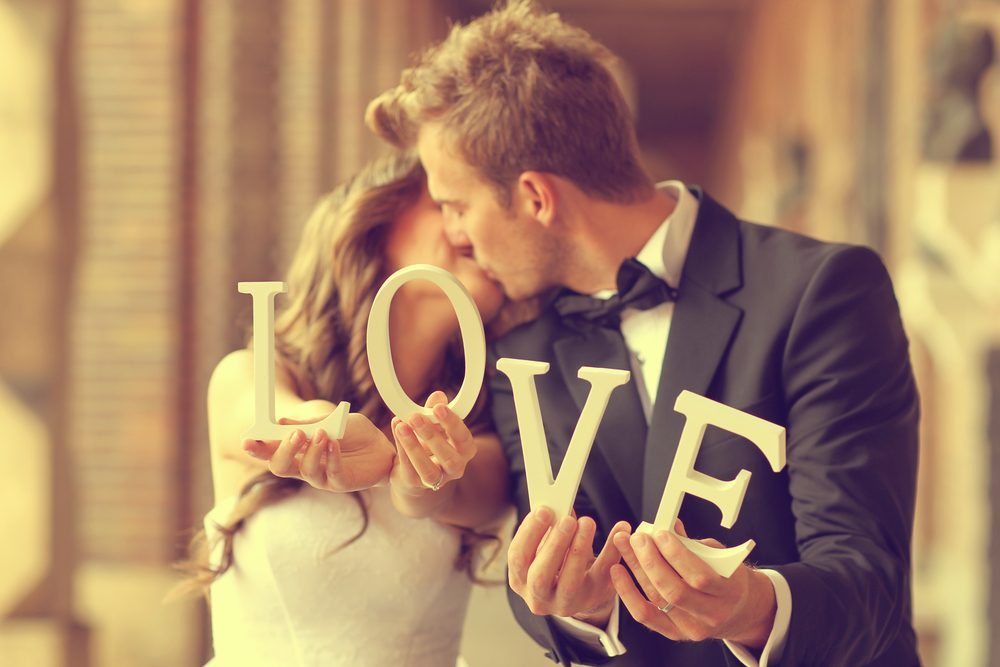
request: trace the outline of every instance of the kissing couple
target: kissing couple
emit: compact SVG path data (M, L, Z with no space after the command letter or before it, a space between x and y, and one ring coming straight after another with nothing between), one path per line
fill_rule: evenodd
M367 108L367 125L398 151L370 164L321 200L304 229L275 321L276 411L285 426L320 422L345 400L352 406L342 438L295 429L281 441L242 440L253 416L254 382L250 349L234 351L219 362L208 387L209 434L216 505L206 517L202 548L191 556L197 585L210 594L215 667L258 665L451 667L457 663L464 616L481 557L497 544L496 523L513 504L518 521L506 555L509 602L519 623L553 661L566 665L918 665L910 602L910 545L916 480L918 404L905 335L888 273L878 255L865 247L827 243L738 219L701 189L675 180L655 184L641 165L633 119L611 72L613 54L583 31L525 1L516 0L455 28ZM410 281L395 294L389 319L393 363L403 390L434 413L393 416L380 398L369 370L365 333L373 299L386 277L417 262L442 267L463 282L487 325L491 355L551 362L553 371L536 379L548 448L556 468L566 453L588 392L576 371L583 365L630 370L632 380L612 393L570 517L530 506L511 383L496 373L464 420L447 407L465 374L458 323L446 295L428 282ZM685 500L675 531L635 532L656 510L684 421L672 406L686 389L784 426L789 465L776 475L760 452L739 437L710 432L697 459L697 471L726 481L745 469L755 475L738 522L724 530L711 503ZM755 560L723 578L685 547L674 532L713 547L756 540Z

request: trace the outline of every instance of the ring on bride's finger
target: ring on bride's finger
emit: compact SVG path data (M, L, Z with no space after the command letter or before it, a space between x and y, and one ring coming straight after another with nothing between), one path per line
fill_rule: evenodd
M443 484L445 477L445 473L443 469L441 469L439 479L432 485L428 485L422 482L424 487L436 492L440 489Z
M657 607L660 611L666 614L669 614L671 610L675 607L674 603L670 602L666 602L662 607Z

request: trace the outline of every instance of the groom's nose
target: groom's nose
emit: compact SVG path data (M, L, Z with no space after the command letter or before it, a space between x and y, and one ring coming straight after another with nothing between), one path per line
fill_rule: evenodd
M462 230L453 222L446 222L444 229L446 238L449 244L458 251L464 254L471 254L472 248L472 244L467 234Z

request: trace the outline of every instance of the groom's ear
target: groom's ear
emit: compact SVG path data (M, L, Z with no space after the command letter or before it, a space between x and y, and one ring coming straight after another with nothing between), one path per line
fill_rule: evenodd
M554 180L549 174L537 171L526 171L519 176L516 189L515 205L521 207L522 211L546 227L550 227L555 217L558 198Z

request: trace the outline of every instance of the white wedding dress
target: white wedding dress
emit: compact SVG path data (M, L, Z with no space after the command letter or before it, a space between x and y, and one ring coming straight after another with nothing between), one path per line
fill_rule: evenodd
M457 656L471 585L467 575L453 567L461 539L457 530L428 519L410 519L393 508L386 486L364 492L371 522L361 538L333 554L335 549L358 532L363 522L356 500L346 495L324 492L304 485L296 494L256 511L235 535L233 565L211 586L211 613L215 658L208 664L214 667L292 666L355 667L450 667L464 664ZM216 506L204 519L210 541L219 535L215 524L226 523L236 500L232 497Z

